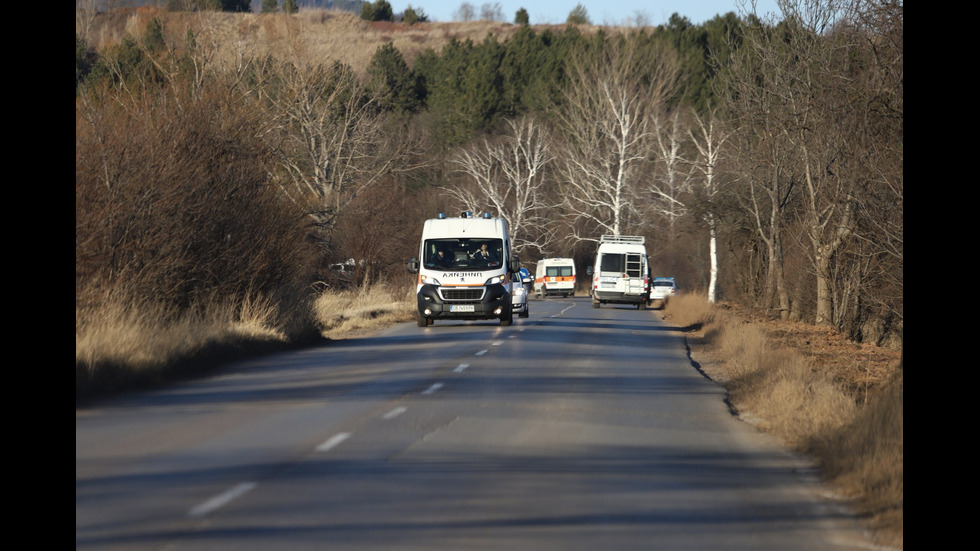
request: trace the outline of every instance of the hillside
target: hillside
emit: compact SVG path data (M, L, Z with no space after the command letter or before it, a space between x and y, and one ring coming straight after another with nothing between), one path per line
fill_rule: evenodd
M212 50L224 64L234 64L242 58L259 57L269 54L285 57L292 55L299 59L337 60L360 70L366 68L377 47L389 42L399 49L410 66L419 53L429 48L438 51L452 39L481 42L490 35L504 40L520 28L510 23L483 21L416 24L411 26L402 23L368 22L349 12L336 10L305 10L295 15L210 12L168 12L152 6L87 16L76 13L76 32L91 48L100 51L105 47L119 42L127 35L140 37L148 22L157 17L162 22L168 43L179 48L183 46L188 31L193 31L199 44ZM578 27L583 32L591 32L599 27ZM534 27L561 29L563 25Z

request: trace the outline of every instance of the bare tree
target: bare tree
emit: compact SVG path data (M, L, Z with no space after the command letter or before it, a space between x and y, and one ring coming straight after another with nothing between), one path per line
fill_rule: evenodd
M732 156L733 172L738 174L734 195L746 212L765 251L765 279L760 299L764 307L769 308L774 298L782 319L788 319L792 314L790 297L785 278L784 251L784 231L788 223L788 210L798 187L790 168L793 151L788 141L782 138L782 122L787 108L779 91L785 87L776 68L781 62L773 48L767 47L771 27L768 21L746 27L744 48L732 48L733 57L717 83L719 95L726 103L729 126L734 132L731 138L735 152Z
M681 110L677 109L670 117L654 116L654 161L656 169L648 187L651 198L651 211L667 219L669 228L672 229L677 220L687 214L688 208L683 199L690 191L690 181L687 166L688 161L681 155L688 129L681 119ZM664 122L665 117L668 122Z
M770 43L765 47L782 52L779 65L771 68L780 74L782 87L777 89L786 105L788 116L781 127L782 135L797 150L796 165L802 181L805 232L809 241L816 280L816 300L815 323L820 324L835 324L833 292L833 263L838 252L852 236L855 226L855 186L858 175L852 172L860 156L848 113L851 109L843 92L850 70L846 52L853 48L848 33L831 31L842 18L841 4L836 2L796 1L780 0L779 6L787 16L786 33L781 33L777 43Z
M640 175L647 170L656 142L652 123L677 84L678 64L674 52L658 45L646 50L628 37L617 37L594 52L578 52L570 56L568 63L569 85L564 94L562 107L557 115L566 142L560 165L562 192L567 210L574 219L572 239L596 242L602 234L620 235L639 216L638 199Z
M476 13L476 9L473 4L463 1L453 15L453 19L457 21L467 22L475 19Z
M99 0L76 0L75 16L76 34L87 43L92 39L91 33L98 10Z
M713 109L705 119L695 114L696 129L689 130L689 136L698 153L697 158L692 161L692 169L698 173L697 184L700 189L700 194L706 206L703 210L703 216L709 230L709 249L710 267L708 293L708 300L712 303L716 301L718 269L717 228L715 208L715 199L719 191L719 167L724 146L728 138L728 134Z
M471 185L446 188L447 192L468 208L476 212L492 210L508 220L515 252L519 254L532 248L545 249L549 244L554 223L550 221L543 191L547 181L547 170L553 159L550 149L551 137L543 124L532 116L524 116L517 120L506 120L507 133L497 139L484 138L475 144L458 152L453 161L461 172L466 175Z
M329 67L317 66L307 67L283 61L271 69L276 77L269 80L271 86L279 86L266 92L273 108L270 115L281 121L283 143L280 165L285 172L285 178L277 178L281 187L293 200L306 205L315 225L326 233L332 228L343 209L362 193L394 172L413 169L410 162L417 143L408 133L392 131L390 117L378 108L378 99L349 66L337 63Z
M901 79L890 80L896 66L880 64L889 43L902 43L887 37L887 24L864 26L855 23L859 5L871 5L861 0L842 2L827 0L778 0L785 20L778 25L749 25L731 74L741 73L731 81L730 110L734 115L733 127L741 129L735 139L742 151L739 156L749 193L742 195L770 249L770 277L767 281L767 297L770 284L782 287L782 229L786 224L786 208L795 209L814 280L813 321L842 328L861 316L860 292L876 251L863 246L852 247L850 257L841 256L850 248L862 226L875 227L875 222L866 218L873 210L859 207L869 199L867 189L877 186L883 191L896 188L895 167L901 167L901 99L901 85ZM778 290L780 310L785 316L790 305L785 292Z
M487 21L503 21L505 18L501 4L498 2L486 2L482 4L480 12L480 19Z

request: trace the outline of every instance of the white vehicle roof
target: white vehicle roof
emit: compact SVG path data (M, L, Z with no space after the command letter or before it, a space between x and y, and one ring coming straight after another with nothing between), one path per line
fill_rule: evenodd
M537 266L540 267L548 265L568 265L575 266L574 259L570 258L558 257L553 258L548 258L542 259L537 262Z
M502 218L495 218L485 214L481 217L476 217L467 212L463 216L456 218L444 217L426 220L423 227L422 239L437 239L442 237L487 239L492 238L506 239L508 229L506 220Z
M598 249L598 253L609 252L640 252L646 255L645 242L645 237L641 236L625 236L603 235L600 241Z

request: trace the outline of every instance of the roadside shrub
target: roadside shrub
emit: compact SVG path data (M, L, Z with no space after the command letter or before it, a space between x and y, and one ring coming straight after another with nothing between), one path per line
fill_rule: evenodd
M245 108L230 110L218 98L170 98L160 95L124 105L115 101L92 102L76 111L76 302L99 301L108 293L133 292L139 300L171 307L176 314L205 305L248 296L280 297L283 293L295 299L296 290L307 286L306 269L309 262L301 214L266 181L272 166L271 151L254 137L261 134L261 122ZM80 288L95 295L78 294Z
M126 379L137 372L173 370L190 356L209 361L240 349L245 341L300 341L318 335L312 316L311 256L303 214L267 182L273 166L271 148L262 141L263 121L239 98L204 89L195 94L146 93L138 96L114 96L108 87L99 98L85 91L76 100L76 385L90 389L113 378L111 386L126 386Z

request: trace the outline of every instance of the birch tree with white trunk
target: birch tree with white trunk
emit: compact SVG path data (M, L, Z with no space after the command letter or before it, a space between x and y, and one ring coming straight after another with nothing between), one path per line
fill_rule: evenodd
M718 182L719 164L722 159L724 145L728 139L728 133L712 109L705 119L695 113L695 128L689 129L689 136L698 154L691 164L692 169L698 176L692 180L699 189L699 194L705 203L703 216L709 230L709 256L710 262L709 281L707 299L712 303L716 302L717 296L718 264L717 233L717 224L715 208L715 200L719 190Z

